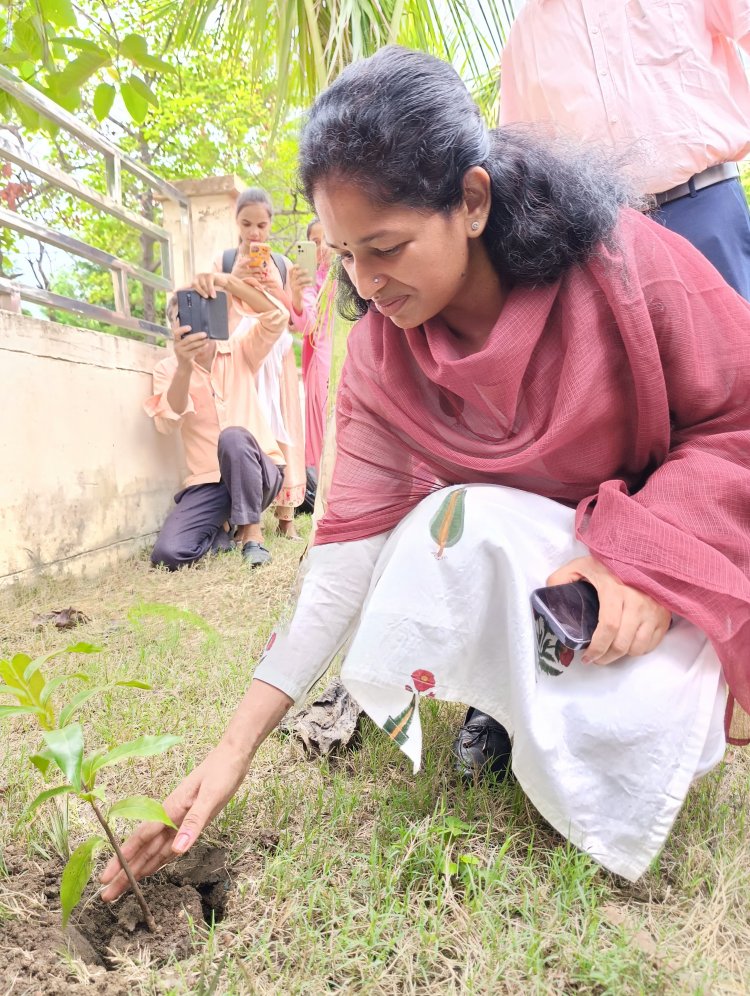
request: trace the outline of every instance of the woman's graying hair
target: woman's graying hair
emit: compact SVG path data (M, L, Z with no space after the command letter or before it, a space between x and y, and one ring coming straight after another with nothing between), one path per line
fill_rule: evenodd
M516 284L535 286L552 283L569 268L585 262L611 236L621 207L631 202L630 188L604 153L565 141L541 137L533 128L514 126L488 131L464 83L450 65L434 57L390 45L369 58L351 65L315 101L303 131L300 152L300 180L305 195L311 203L316 186L330 178L356 184L377 204L403 204L419 210L450 213L462 204L464 175L472 166L482 166L491 178L492 206L483 239L497 273ZM339 307L348 318L361 317L368 309L341 268L339 275Z
M267 208L270 218L273 219L274 209L269 195L264 189L257 187L250 187L242 191L237 200L235 207L235 218L239 215L240 211L249 204L261 204Z

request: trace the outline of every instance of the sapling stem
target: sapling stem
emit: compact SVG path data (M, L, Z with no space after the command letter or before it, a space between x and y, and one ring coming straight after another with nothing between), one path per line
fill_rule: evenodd
M157 926L138 884L122 851L116 838L104 817L92 799L90 803L98 820L105 832L110 843L116 854L121 866L127 877L134 895L144 915L148 929L151 933L156 933Z

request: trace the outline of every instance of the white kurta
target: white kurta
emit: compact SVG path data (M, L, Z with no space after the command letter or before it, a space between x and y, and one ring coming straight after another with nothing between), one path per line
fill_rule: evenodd
M548 822L609 869L630 879L639 878L662 846L694 778L720 761L724 750L723 715L726 693L718 660L704 633L679 618L654 652L604 667L583 664L578 653L572 659L534 620L528 597L559 566L589 551L574 538L574 511L543 497L498 486L475 485L438 491L423 501L393 531L371 539L313 548L295 615L272 639L255 675L299 700L305 694L341 646L351 638L341 677L354 698L419 767L422 752L418 700L425 696L466 703L492 715L508 729L513 741L512 769L525 793Z

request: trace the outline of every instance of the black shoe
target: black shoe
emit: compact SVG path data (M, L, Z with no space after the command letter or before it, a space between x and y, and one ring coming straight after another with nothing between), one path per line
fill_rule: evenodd
M266 564L272 559L270 553L266 547L255 541L249 541L242 546L242 555L245 561L253 568Z
M472 781L478 776L483 777L491 774L497 781L505 780L510 767L512 745L507 730L490 716L470 707L453 747L457 769L464 780Z

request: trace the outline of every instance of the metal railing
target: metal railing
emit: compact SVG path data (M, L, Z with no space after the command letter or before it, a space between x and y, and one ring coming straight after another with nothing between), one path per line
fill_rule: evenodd
M110 271L113 283L115 310L0 277L0 292L19 294L21 299L44 307L60 309L121 328L142 333L150 340L168 333L167 328L132 315L128 279L134 279L156 290L170 291L174 284L174 248L171 235L166 229L129 209L123 202L122 173L125 169L162 198L174 202L179 209L181 250L183 254L183 272L193 273L193 258L188 199L179 189L161 178L32 87L21 81L5 67L0 66L0 88L73 136L85 146L103 156L106 170L107 194L102 194L82 184L68 174L9 142L0 130L0 158L21 167L57 188L103 211L155 240L160 251L161 273L156 274L99 249L83 241L27 219L13 211L0 209L0 226L77 256Z

